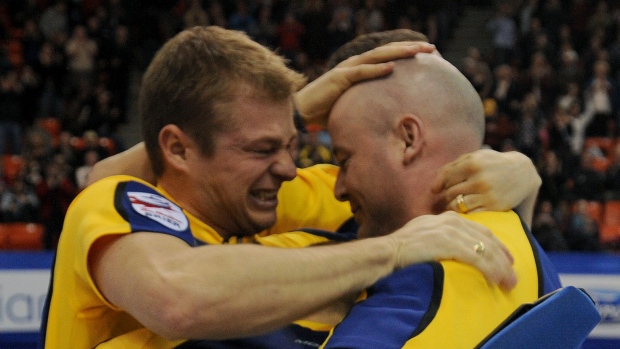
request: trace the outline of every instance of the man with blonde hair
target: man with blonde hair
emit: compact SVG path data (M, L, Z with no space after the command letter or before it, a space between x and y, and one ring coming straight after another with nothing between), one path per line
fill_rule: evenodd
M68 343L75 348L169 348L193 345L191 339L221 339L249 337L281 328L322 308L347 294L357 293L380 278L407 265L435 259L458 259L472 264L484 271L491 281L510 289L516 282L510 264L510 255L487 229L452 214L421 218L386 237L311 248L285 249L259 245L263 237L305 227L336 231L351 219L350 205L334 200L332 192L338 169L331 165L296 170L293 160L297 133L293 121L293 93L300 87L304 78L287 68L283 59L241 33L216 27L196 27L179 33L160 49L145 73L140 93L140 110L148 162L140 156L131 166L152 165L155 185L134 176L122 175L103 178L85 189L70 207L58 248L42 335L44 348L64 348ZM326 78L333 89L325 92L321 107L328 110L334 99L353 82L390 73L393 64L381 62L414 55L421 47L408 45L378 49L349 61ZM299 244L328 242L341 236L329 233ZM477 255L470 247L482 241L487 249L485 255ZM300 241L285 242L279 247L289 247Z

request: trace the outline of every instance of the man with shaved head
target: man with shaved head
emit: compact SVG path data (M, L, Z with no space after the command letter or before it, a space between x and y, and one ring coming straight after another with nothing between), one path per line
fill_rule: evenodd
M415 58L398 60L391 76L359 83L348 90L336 101L329 118L328 128L333 139L335 156L341 167L336 183L335 192L338 200L349 201L356 220L360 224L359 237L373 237L388 234L417 216L442 213L446 207L445 197L432 191L432 181L441 167L467 153L481 148L484 134L484 117L481 101L474 88L456 68L439 56L418 53ZM514 266L519 282L514 289L507 291L486 282L482 274L470 267L455 261L432 262L403 269L381 280L368 290L368 297L354 306L349 314L335 329L324 348L376 348L381 347L430 348L473 348L522 303L530 302L561 286L557 273L518 215L513 211L501 212L474 212L462 216L489 227L499 239L504 242L514 257ZM473 248L484 255L485 246L477 243Z

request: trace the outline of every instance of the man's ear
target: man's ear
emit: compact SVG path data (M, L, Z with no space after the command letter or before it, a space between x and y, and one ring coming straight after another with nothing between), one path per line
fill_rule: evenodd
M159 144L162 151L163 158L166 164L176 169L183 169L186 165L186 153L190 139L177 125L169 124L162 128L159 134Z
M412 114L406 114L401 119L398 127L399 129L399 136L404 145L403 156L403 163L406 165L411 164L421 151L424 143L424 124L420 118Z

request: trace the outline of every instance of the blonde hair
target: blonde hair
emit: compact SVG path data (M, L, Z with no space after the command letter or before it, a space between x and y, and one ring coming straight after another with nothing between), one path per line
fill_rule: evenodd
M228 119L229 109L225 106L235 99L240 86L251 86L258 97L276 101L288 99L305 83L305 78L287 67L284 59L265 47L253 41L245 33L225 29L216 26L196 27L182 31L166 43L157 53L144 74L139 97L140 115L142 123L142 134L156 177L163 173L163 159L158 142L159 132L165 125L174 124L187 133L197 142L205 154L210 155L214 152L214 140L218 133L230 127Z

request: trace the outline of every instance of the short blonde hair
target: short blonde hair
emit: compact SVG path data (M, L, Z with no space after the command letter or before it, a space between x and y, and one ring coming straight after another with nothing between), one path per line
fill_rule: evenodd
M166 43L157 53L144 74L139 97L140 115L142 123L142 134L156 177L163 173L163 159L158 142L159 132L165 125L174 124L187 133L199 144L203 152L208 155L212 154L214 149L214 137L228 127L226 105L235 99L237 91L241 85L249 85L262 98L278 101L289 99L305 82L305 77L288 68L284 59L265 47L253 41L244 33L213 26L196 27L182 31Z

